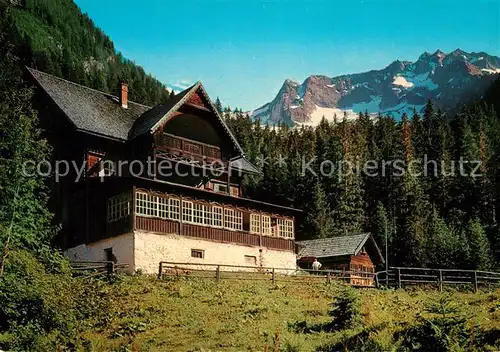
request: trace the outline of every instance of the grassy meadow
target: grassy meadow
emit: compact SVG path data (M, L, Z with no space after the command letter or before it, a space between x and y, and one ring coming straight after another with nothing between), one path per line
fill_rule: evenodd
M421 344L420 335L432 334L447 346L444 350L500 350L500 289L475 293L453 291L441 293L434 290L393 290L359 289L350 292L358 298L354 310L359 309L360 323L344 328L332 328L331 303L344 292L344 285L314 281L297 283L278 282L276 286L266 281L242 280L223 280L218 283L212 279L188 278L159 280L148 276L123 276L103 288L109 300L106 314L95 320L82 322L86 326L80 338L86 341L86 350L98 351L266 351L313 351L348 351L425 350L425 341ZM461 339L462 343L453 342Z

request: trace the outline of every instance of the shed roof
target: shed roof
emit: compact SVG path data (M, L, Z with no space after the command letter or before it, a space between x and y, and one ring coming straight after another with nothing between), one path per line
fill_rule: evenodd
M263 173L253 164L245 158L241 156L230 161L230 166L232 169L245 171L251 173L259 175Z
M383 263L384 259L380 250L375 241L370 233L364 233L362 234L350 235L312 240L300 241L296 242L299 247L298 257L313 257L320 258L340 256L351 255L357 255L366 243L370 241L370 246L372 246L374 250L374 254L379 258L376 259Z

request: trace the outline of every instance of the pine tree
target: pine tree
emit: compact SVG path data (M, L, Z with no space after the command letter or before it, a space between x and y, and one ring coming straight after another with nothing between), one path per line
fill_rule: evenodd
M478 219L471 219L467 226L467 238L470 249L470 264L474 269L483 270L487 270L491 268L491 251L489 243L485 232L483 227L481 223Z
M316 182L314 190L314 203L313 208L311 212L309 212L307 222L312 225L312 238L325 238L332 237L333 232L335 224L334 224L332 212L328 204L326 196L319 182Z
M347 122L345 117L339 128L340 138L343 147L344 161L343 168L338 170L341 177L339 199L334 210L336 226L335 227L335 235L339 236L357 234L363 232L365 224L365 208L363 180L357 167L357 161L362 158L360 151L354 142L355 139L353 131L356 127Z
M223 108L220 100L219 97L217 97L214 105L215 105L216 108L220 115L221 114L223 113Z
M468 120L467 113L462 112L459 116L456 122L455 144L454 148L455 158L455 171L456 175L451 194L452 198L450 206L450 212L452 217L461 220L465 223L470 219L479 215L480 211L477 200L480 190L480 179L474 177L475 161L479 160L479 152L478 139L471 127Z
M403 114L401 125L401 133L403 148L402 154L405 164L403 176L397 178L395 183L396 189L396 198L395 203L396 213L397 233L394 243L394 249L395 255L399 263L406 265L426 265L428 260L426 255L425 246L425 242L426 232L425 225L428 214L428 203L422 190L420 182L415 169L412 165L414 158L414 151L412 143L412 132L406 114Z
M461 263L458 261L461 259L458 250L460 243L455 231L447 225L444 219L440 216L438 211L434 207L427 222L426 241L426 248L429 266L436 267L442 267L447 268L460 267Z
M380 201L376 208L376 212L373 220L372 233L376 241L381 249L386 247L386 238L387 236L387 243L389 250L392 246L393 238L393 228L388 215L384 206Z

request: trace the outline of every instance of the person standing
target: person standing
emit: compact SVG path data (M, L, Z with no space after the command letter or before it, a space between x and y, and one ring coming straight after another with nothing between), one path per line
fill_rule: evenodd
M315 271L319 271L322 266L322 264L315 258L313 263L312 264L312 269Z

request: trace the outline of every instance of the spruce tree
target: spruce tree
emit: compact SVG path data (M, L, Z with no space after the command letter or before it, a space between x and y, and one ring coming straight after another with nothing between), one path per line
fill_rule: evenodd
M379 202L376 208L376 212L374 216L372 229L371 231L376 241L381 249L384 250L386 245L386 236L387 238L387 243L389 250L392 246L393 238L393 227L385 208L383 204Z
M326 196L319 182L316 182L314 190L314 204L313 209L309 212L307 222L312 225L311 232L311 238L325 238L332 237L334 230L335 224L333 220L333 216L329 206L327 200Z
M414 151L412 141L412 132L406 114L403 114L401 125L401 135L403 148L402 154L405 165L403 175L396 178L395 185L396 198L395 202L397 230L397 234L394 243L394 249L395 255L399 263L412 266L421 265L426 265L427 261L427 254L425 250L425 243L426 231L425 226L428 213L428 203L422 190L421 183L416 170L412 163L414 159Z
M223 113L223 108L220 100L219 97L217 97L214 105L215 105L216 108L220 115L221 114Z
M440 216L438 211L434 207L427 221L426 242L425 248L427 252L428 261L428 265L432 267L440 267L447 268L460 267L459 257L460 259L459 250L460 244L459 239L454 229L449 227L445 220Z
M472 268L479 270L486 270L490 269L492 264L491 259L491 251L487 236L481 223L478 219L471 219L467 225L467 238L470 249L470 264Z

